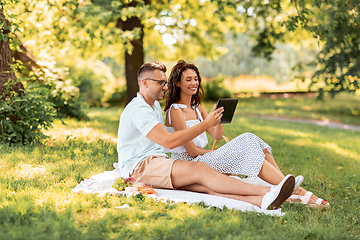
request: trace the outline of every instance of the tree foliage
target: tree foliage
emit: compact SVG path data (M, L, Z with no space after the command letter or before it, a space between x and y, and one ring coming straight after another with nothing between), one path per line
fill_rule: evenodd
M220 72L225 76L236 77L240 75L248 75L255 76L266 75L275 79L278 83L290 81L296 76L297 76L307 69L299 69L296 71L292 68L306 59L315 59L318 49L314 49L304 43L299 44L298 47L294 47L290 44L282 43L275 43L276 48L272 54L270 60L254 55L252 49L257 42L246 34L239 34L234 36L227 34L226 39L226 43L219 45L229 50L227 53L213 60L202 57L198 58L194 61L199 68L202 75L208 78L215 78Z
M98 0L68 1L63 0L57 1L50 1L44 0L30 1L20 0L15 11L20 15L23 21L23 36L29 46L35 49L34 51L39 52L49 49L46 53L64 59L64 64L69 61L80 56L84 58L98 58L111 57L120 62L136 61L136 65L126 65L126 75L128 84L135 84L137 88L136 74L138 67L144 62L142 54L156 60L165 60L183 58L194 58L199 55L210 57L220 55L223 51L217 48L214 43L224 41L223 30L227 25L214 15L217 6L209 1L105 1ZM172 38L176 43L170 46L164 46L163 38ZM138 19L140 24L131 28L131 19ZM127 55L135 55L140 52L138 58L126 60ZM143 33L145 37L142 42Z
M71 80L65 81L62 76L49 68L38 63L32 55L19 40L17 34L22 31L19 22L19 15L7 9L11 9L11 4L17 4L21 1L15 0L1 1L0 8L0 47L1 51L0 62L0 140L13 143L17 142L21 142L25 144L38 142L42 139L46 137L42 132L43 129L47 129L51 124L55 117L61 118L69 116L80 119L87 118L81 107L83 103L78 99L77 89L69 84ZM12 55L18 59L14 63Z
M290 43L295 46L301 44L313 44L317 39L322 50L314 61L304 58L299 67L316 67L316 72L311 76L314 82L313 86L317 86L321 83L326 84L328 91L352 91L358 88L358 29L359 20L358 13L358 3L350 0L322 0L318 1L300 0L287 1L283 0L201 0L197 1L177 0L148 1L134 0L58 0L18 0L12 11L20 17L21 23L22 38L35 53L44 56L56 56L64 66L77 59L98 59L111 58L116 60L118 64L124 64L128 85L136 90L136 68L146 59L160 61L183 59L194 59L198 56L215 59L231 49L226 49L217 45L225 40L224 33L246 33L255 39L257 44L252 46L253 54L270 59L274 57L273 53L281 43ZM127 60L126 56L139 54L137 58ZM138 21L137 25L131 26L131 19ZM164 45L166 38L170 45ZM129 65L128 61L137 62Z
M253 47L253 52L257 55L271 59L273 53L276 47L276 42L302 41L307 40L308 36L302 34L304 29L314 38L318 40L321 50L314 61L307 62L303 62L298 67L310 66L315 67L316 71L311 75L312 83L310 87L317 86L315 87L324 86L323 90L332 92L334 94L340 91L354 91L359 88L358 78L360 73L360 57L359 53L360 49L360 33L359 2L350 0L321 0L317 1L303 0L294 0L290 1L278 0L256 1L212 0L218 4L220 13L226 14L224 9L228 6L244 14L241 16L237 14L237 19L245 17L247 22L255 23L251 26L257 26L253 32L258 44ZM294 39L296 35L298 40Z
M299 15L299 19L306 29L312 32L315 36L319 38L323 45L321 51L314 62L310 63L317 67L317 70L313 76L313 80L312 85L317 84L321 81L325 83L325 90L331 92L334 97L335 92L346 91L354 91L360 87L358 79L360 75L360 19L359 12L360 2L348 0L346 1L331 0L329 1L320 1L312 4L309 2L302 2L298 9Z

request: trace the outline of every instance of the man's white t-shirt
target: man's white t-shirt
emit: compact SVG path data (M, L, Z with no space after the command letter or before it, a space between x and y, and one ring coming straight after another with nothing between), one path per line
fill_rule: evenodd
M151 130L154 127L159 123L163 124L163 120L161 106L157 100L152 107L148 104L140 93L137 93L137 96L131 100L125 108L120 117L120 120L118 132L117 148L119 161L119 165L121 170L121 176L125 178L129 177L136 165L145 159L148 155L161 156L167 156L163 151L162 146L150 140L146 136Z

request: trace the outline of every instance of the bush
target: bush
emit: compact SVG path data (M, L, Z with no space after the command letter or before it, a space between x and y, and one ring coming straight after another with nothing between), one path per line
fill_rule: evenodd
M110 98L106 100L106 104L107 103L111 105L115 105L120 104L126 102L126 96L127 98L126 92L126 88L123 88L121 91L119 88L115 88L115 91L112 93Z
M27 86L27 89L20 94L11 90L16 81L11 80L10 79L5 85L6 88L1 96L0 105L0 140L5 142L16 143L20 142L24 144L31 144L39 142L47 136L42 133L42 129L48 129L56 116L56 111L54 107L54 103L48 101L47 96L48 89L37 82Z
M72 79L65 80L60 76L56 73L51 72L46 69L42 69L29 73L30 83L40 82L38 83L48 90L44 92L46 100L53 103L56 110L56 117L60 119L67 117L73 117L79 120L88 120L86 113L82 110L87 107L86 103L80 96L78 87L73 86Z
M226 89L223 83L224 79L224 78L220 73L218 76L211 81L203 85L204 91L205 92L204 97L205 100L217 101L220 98L230 98L232 95L230 91Z
M91 68L86 65L81 67L77 66L69 66L69 74L73 80L73 85L79 88L80 92L80 96L89 104L92 106L102 106L102 99L104 95L104 90L102 89L105 76L97 73Z

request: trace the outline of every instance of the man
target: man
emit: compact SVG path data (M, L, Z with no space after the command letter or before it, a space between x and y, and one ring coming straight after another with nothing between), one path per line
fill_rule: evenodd
M138 77L139 91L136 96L125 108L120 117L117 146L122 177L133 177L138 181L143 182L156 188L176 188L226 197L251 203L263 209L277 209L293 193L295 180L291 174L287 176L275 187L267 187L250 185L238 180L217 172L204 163L185 161L176 161L170 158L162 151L163 147L170 149L180 146L196 137L207 129L220 123L223 109L214 107L205 120L193 127L169 134L163 124L162 110L158 101L162 99L167 88L166 75L166 67L160 62L144 63L139 70Z

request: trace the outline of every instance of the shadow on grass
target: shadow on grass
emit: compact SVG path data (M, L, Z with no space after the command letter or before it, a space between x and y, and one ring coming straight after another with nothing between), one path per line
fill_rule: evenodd
M319 211L301 206L293 206L287 209L284 217L274 217L266 216L252 212L242 212L234 210L210 208L200 203L188 207L185 210L181 207L170 210L163 206L156 205L155 211L146 214L136 213L136 217L133 217L134 213L116 212L108 212L100 222L110 221L108 225L118 226L113 229L113 237L117 239L229 239L254 239L258 238L273 239L356 239L358 227L353 223L349 225L349 220L340 216L336 219L333 219L333 212Z
M2 146L2 154L8 156L0 161L4 168L8 171L3 174L4 178L0 180L1 183L6 184L12 189L23 188L26 186L33 188L39 188L51 186L54 188L61 188L74 187L85 178L89 178L94 174L100 173L104 171L113 169L113 163L118 161L116 145L112 143L107 143L102 140L94 142L88 143L78 139L69 139L65 142L53 143L52 147L42 146L12 146L6 147ZM40 169L44 169L40 172L30 174L33 169ZM17 153L12 156L15 148Z
M6 240L15 239L104 239L104 232L101 228L101 225L96 224L92 224L91 227L81 228L78 226L71 207L68 208L64 211L60 212L54 210L55 206L51 203L47 203L43 206L37 206L31 198L28 196L24 198L18 198L17 201L5 206L0 207L0 219L1 239L8 239Z
M90 117L92 122L96 123L97 124L92 124L93 128L94 128L105 133L115 132L115 136L117 135L117 131L121 114L123 110L123 107L113 107L104 109L98 108L94 108L89 114ZM106 129L111 129L111 131L104 131L104 126L106 126Z

